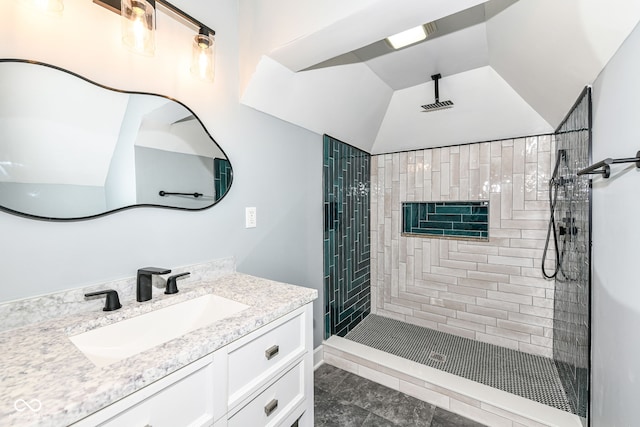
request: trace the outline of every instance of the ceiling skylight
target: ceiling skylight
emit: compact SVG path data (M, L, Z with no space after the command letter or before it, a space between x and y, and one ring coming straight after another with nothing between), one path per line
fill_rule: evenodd
M422 25L412 28L391 36L386 39L391 46L395 49L399 49L426 39L427 35L428 35L423 24Z

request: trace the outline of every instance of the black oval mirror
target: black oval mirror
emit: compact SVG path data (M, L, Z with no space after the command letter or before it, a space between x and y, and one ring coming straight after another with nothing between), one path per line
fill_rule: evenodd
M56 220L78 220L90 218L137 206L152 206L199 211L211 207L226 195L232 183L232 169L227 157L192 111L182 103L161 95L121 91L98 84L66 70L46 64L14 59L0 59L0 210L37 219Z

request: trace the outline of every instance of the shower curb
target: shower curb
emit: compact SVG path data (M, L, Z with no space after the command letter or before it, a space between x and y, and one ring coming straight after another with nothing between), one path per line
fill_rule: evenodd
M324 362L432 404L489 426L503 427L583 427L579 416L500 390L423 365L337 336L332 336L323 343Z

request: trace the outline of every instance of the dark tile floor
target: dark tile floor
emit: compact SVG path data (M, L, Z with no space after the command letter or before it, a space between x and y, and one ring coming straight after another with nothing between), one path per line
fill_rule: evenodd
M439 408L425 402L327 364L324 364L315 371L314 378L315 408L315 427L393 427L397 426L426 427L484 427L481 424Z

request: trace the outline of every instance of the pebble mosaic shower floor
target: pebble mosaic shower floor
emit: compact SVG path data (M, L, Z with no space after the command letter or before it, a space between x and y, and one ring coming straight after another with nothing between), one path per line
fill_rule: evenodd
M552 359L533 355L469 339L371 314L344 337L347 339L471 380L569 412L573 412L564 390L557 369Z

